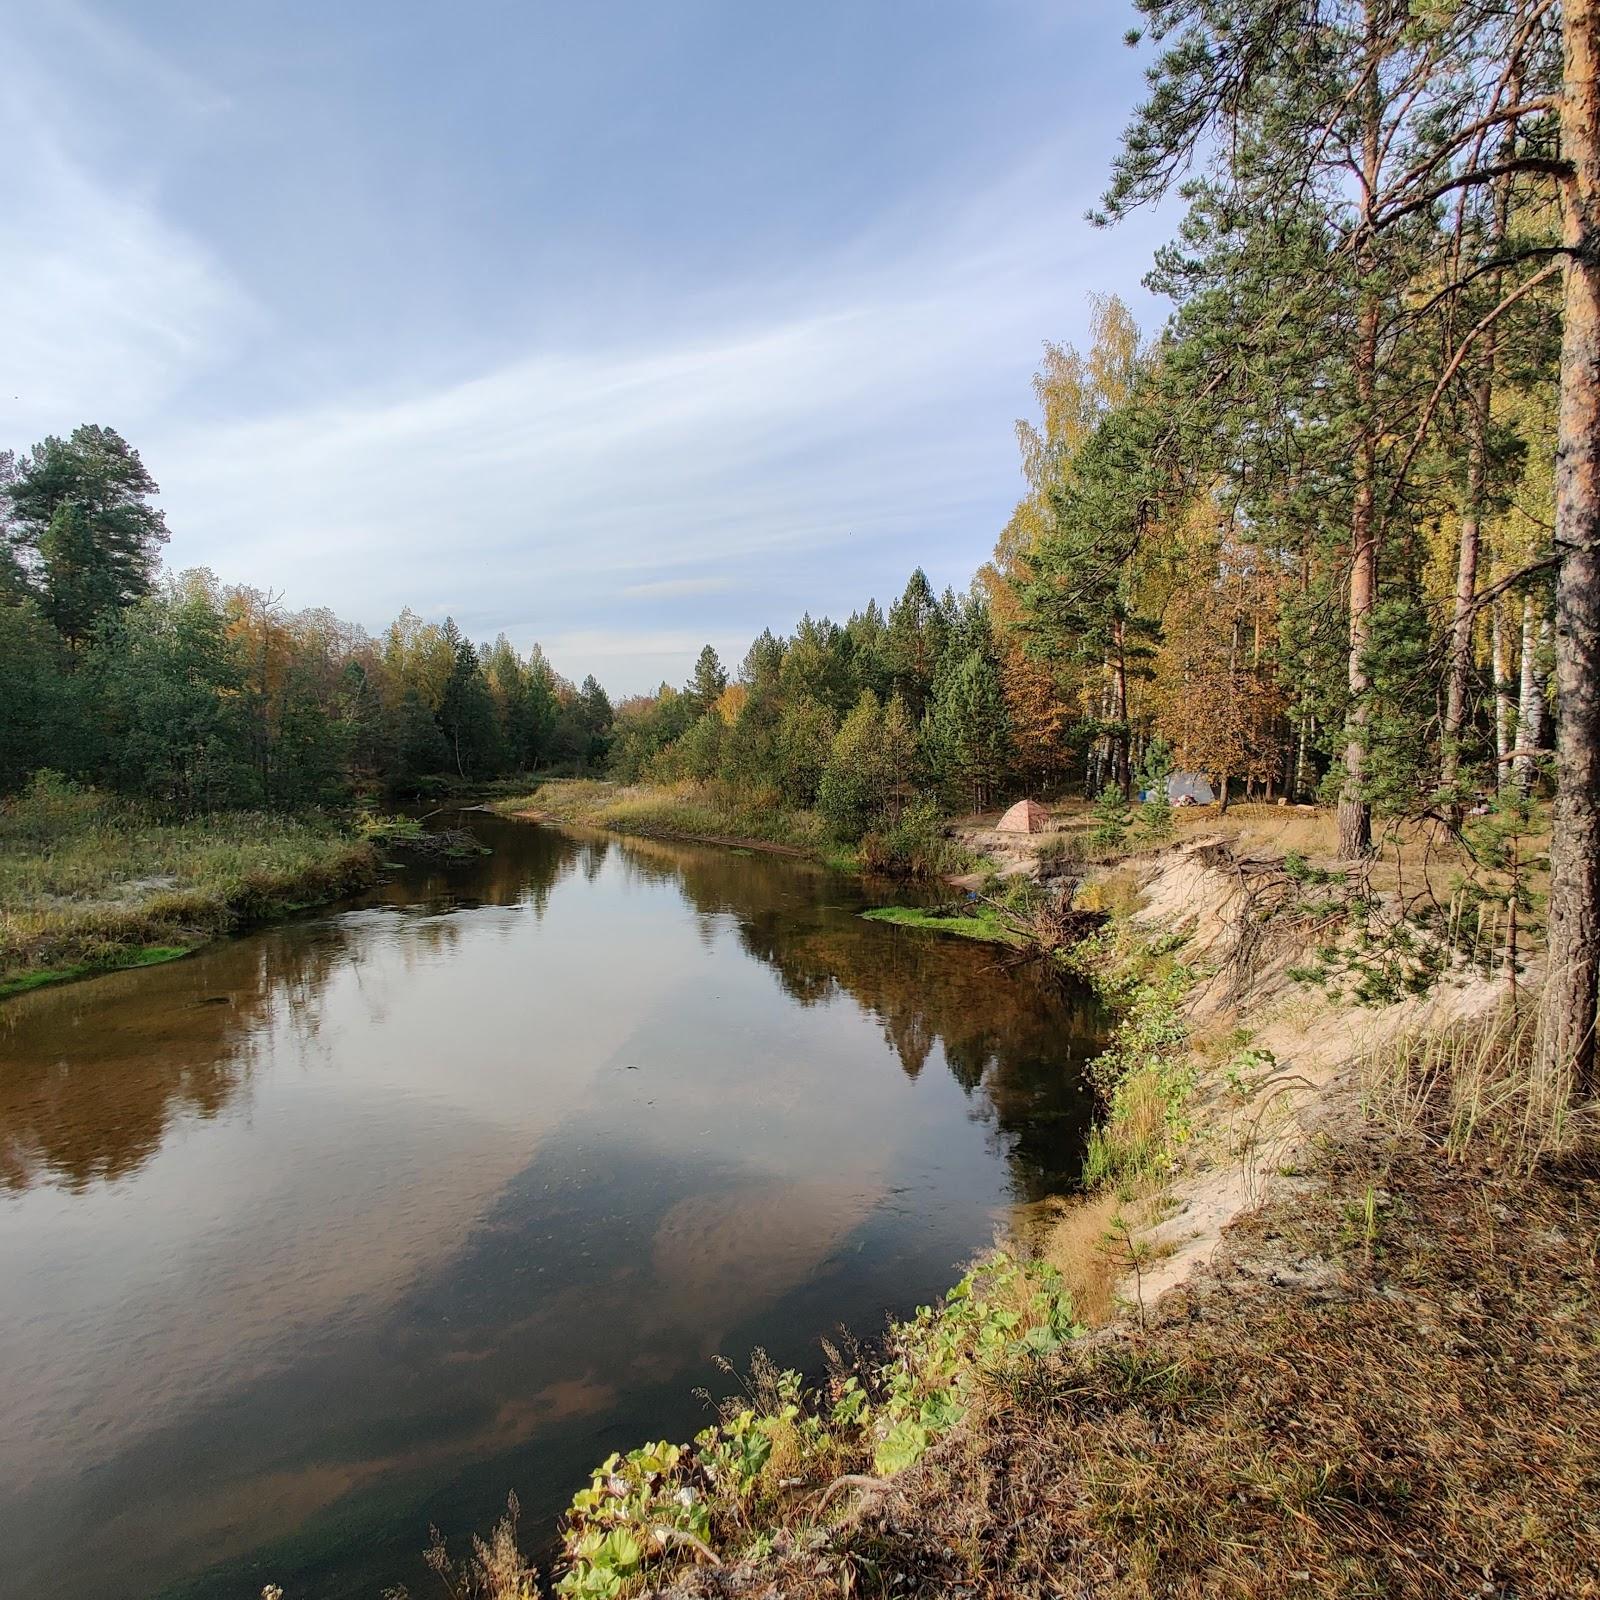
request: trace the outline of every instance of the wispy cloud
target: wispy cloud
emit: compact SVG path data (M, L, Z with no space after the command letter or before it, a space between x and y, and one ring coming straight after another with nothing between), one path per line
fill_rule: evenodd
M1131 280L1144 248L1136 232L1108 248L1076 219L1092 195L1094 168L1063 203L1061 178L1073 155L1060 137L999 177L890 196L874 216L773 270L662 292L652 320L638 316L638 269L567 286L572 300L477 370L452 374L428 325L396 328L384 361L341 374L303 339L291 306L256 303L204 239L174 218L156 173L130 176L73 125L104 131L70 86L24 47L0 121L12 155L0 180L0 319L9 332L0 385L0 427L11 444L90 418L128 431L163 485L175 565L212 565L225 580L267 583L373 627L427 596L479 637L507 628L521 645L541 637L565 671L606 670L624 692L659 679L662 659L712 639L732 658L762 624L785 625L801 610L838 611L897 586L914 560L930 565L937 581L961 581L984 554L1018 485L1010 420L1027 405L1027 378L1044 337L1073 336L1089 291ZM226 110L226 98L146 51L133 65L171 101L184 138ZM87 13L69 12L103 72L112 72L122 45Z
M166 219L136 161L111 162L120 131L107 123L106 105L137 113L150 129L158 120L209 114L222 104L204 88L113 27L76 5L62 4L7 16L6 94L0 98L0 141L8 153L0 181L0 324L7 330L0 362L0 426L66 425L65 420L155 417L189 382L219 365L257 320L257 312L204 243ZM71 52L76 72L70 79L41 59L29 40L47 32Z

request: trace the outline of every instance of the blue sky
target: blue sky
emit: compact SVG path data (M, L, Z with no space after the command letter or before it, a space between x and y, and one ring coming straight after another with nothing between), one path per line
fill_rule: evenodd
M960 588L988 552L1020 489L1013 431L1043 339L1082 340L1091 291L1119 291L1151 327L1162 312L1138 286L1161 227L1150 217L1105 234L1083 222L1141 85L1142 58L1121 43L1132 8L1083 0L815 0L803 7L730 0L385 2L0 0L6 52L0 181L0 445L21 447L87 420L118 427L141 451L163 488L173 567L200 565L379 629L403 606L526 646L536 639L569 676L593 671L617 694L682 680L706 639L735 663L758 628L893 597L914 564Z

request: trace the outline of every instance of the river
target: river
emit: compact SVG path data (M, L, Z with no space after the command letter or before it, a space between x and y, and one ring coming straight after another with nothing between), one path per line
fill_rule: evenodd
M843 1324L864 1336L942 1290L1018 1205L1071 1186L1090 1110L1079 1072L1102 1032L1090 997L1047 988L1004 951L863 921L873 890L812 865L750 852L588 835L470 815L492 854L457 867L407 870L359 901L206 948L187 960L24 995L0 1005L0 1597L254 1596L271 1580L295 1600L332 1600L432 1582L420 1559L430 1521L454 1537L489 1526L514 1488L532 1546L607 1451L705 1425L696 1387L728 1388L712 1359L764 1348L782 1363L817 1367L819 1338Z

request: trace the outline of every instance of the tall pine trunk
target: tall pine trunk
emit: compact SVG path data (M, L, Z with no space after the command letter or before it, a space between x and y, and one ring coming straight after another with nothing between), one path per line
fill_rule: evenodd
M1476 588L1480 548L1480 529L1487 477L1485 437L1492 398L1492 380L1487 374L1471 400L1467 494L1460 522L1455 597L1452 621L1440 769L1441 787L1452 792L1459 781L1461 748L1471 671ZM1459 800L1452 795L1451 808L1459 813Z
M1480 534L1488 490L1488 438L1492 415L1497 347L1496 325L1490 324L1479 359L1480 377L1468 397L1467 483L1459 534L1456 592L1451 629L1446 703L1442 733L1441 787L1454 791L1460 776L1461 741L1466 722L1476 607L1474 603L1480 555ZM1509 220L1510 188L1504 177L1494 185L1488 251L1496 254L1506 233ZM1513 122L1504 132L1500 156L1508 161L1514 156L1517 130ZM1489 275L1488 292L1490 302L1499 302L1504 276L1497 270ZM1459 821L1462 808L1459 798L1451 798L1452 810Z
M1114 707L1119 729L1117 737L1117 764L1116 779L1126 801L1131 799L1132 779L1128 701L1128 679L1125 630L1127 624L1119 616L1114 627L1115 656L1114 669Z
M1352 520L1352 545L1349 590L1349 640L1348 683L1350 699L1345 760L1345 777L1338 808L1339 857L1346 860L1361 859L1371 851L1371 809L1365 790L1370 681L1368 654L1377 586L1376 449L1371 430L1371 407L1374 394L1379 307L1369 294L1361 310L1356 369L1357 402L1361 417L1356 453L1356 481Z
M1548 907L1548 969L1539 1008L1535 1065L1548 1089L1560 1092L1570 1072L1581 1093L1596 1090L1595 1024L1600 963L1600 550L1595 545L1600 532L1600 83L1600 0L1566 0L1563 10L1564 76L1560 123L1562 155L1572 168L1562 183L1562 223L1566 255L1556 478L1555 544L1560 559L1555 590L1555 679L1557 691L1556 782Z

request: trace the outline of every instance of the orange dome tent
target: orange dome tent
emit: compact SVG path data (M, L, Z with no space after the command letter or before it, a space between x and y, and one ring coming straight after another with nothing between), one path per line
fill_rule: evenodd
M1051 820L1049 812L1044 806L1033 800L1021 800L1008 809L997 825L998 831L1018 833L1039 833L1049 828Z

